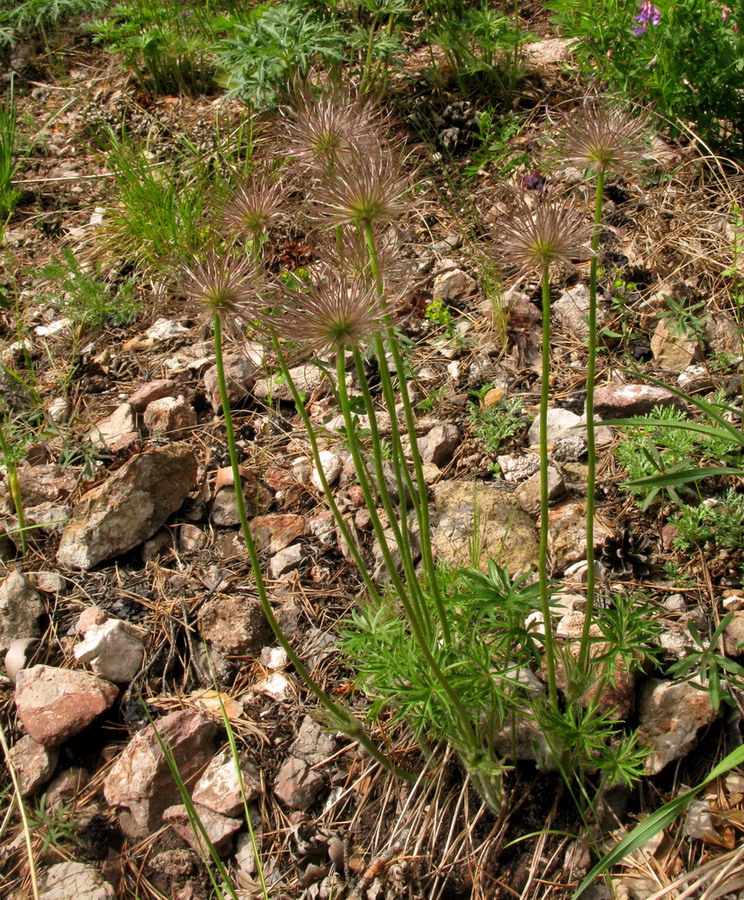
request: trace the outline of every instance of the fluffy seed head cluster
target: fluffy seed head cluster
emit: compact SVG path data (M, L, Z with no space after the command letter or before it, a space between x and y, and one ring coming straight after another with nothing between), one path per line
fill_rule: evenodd
M566 116L561 124L557 148L562 159L581 168L588 168L596 172L620 172L638 167L643 157L645 138L648 126L647 117L632 117L624 109L593 100L580 110Z
M275 219L282 213L284 206L284 198L281 185L273 182L266 172L255 174L252 179L241 184L232 198L228 201L223 210L221 221L237 236L258 240L265 236Z
M238 327L255 319L258 312L258 299L261 291L262 273L249 259L238 259L211 251L201 260L195 260L190 264L182 267L178 287L179 293L201 304L207 314L220 316L221 321Z
M533 209L523 204L499 222L500 235L498 241L499 259L502 264L517 266L520 275L530 272L542 273L553 264L569 262L573 259L584 258L588 255L587 245L592 231L583 221L581 211L571 206L550 201L539 204Z
M393 151L377 145L358 149L354 153L346 155L332 171L327 171L318 186L316 196L318 217L333 226L353 225L362 229L369 225L378 226L387 224L397 219L409 206L407 197L408 181L402 173L401 161Z
M364 346L383 326L385 312L372 286L366 280L350 278L343 273L329 269L319 281L311 285L306 293L289 292L277 327L280 336L299 343L319 355L329 352Z
M294 103L289 112L287 127L287 137L291 154L300 162L320 170L332 167L354 148L371 144L379 134L384 119L372 104L359 98L350 88L327 82L323 87L319 96L315 97L311 86L306 85L297 89Z

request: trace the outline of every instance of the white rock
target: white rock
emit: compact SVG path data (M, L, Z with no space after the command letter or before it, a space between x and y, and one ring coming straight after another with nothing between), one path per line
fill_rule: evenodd
M461 269L456 268L438 275L435 279L432 293L434 300L445 301L455 299L473 294L477 287L475 280Z
M696 839L703 839L707 837L716 835L716 830L713 821L710 801L706 800L692 800L688 806L683 827L683 832L689 837Z
M103 879L98 870L91 866L78 862L64 862L52 866L47 872L43 882L43 889L39 895L39 900L97 900L113 900L115 895L113 887Z
M272 578L277 579L298 567L302 559L302 548L300 544L293 544L274 555L270 562L270 569Z
M145 653L144 644L131 626L120 620L111 618L101 624L92 625L87 629L84 639L74 650L75 657L79 661L90 664L95 673L108 680L119 683L131 681L141 667Z
M47 416L54 424L61 425L66 424L70 418L71 408L69 401L64 397L58 397L51 401L46 411Z
M280 700L287 699L291 694L291 682L289 677L280 672L273 672L255 685L255 690L271 697L276 700Z
M127 403L121 403L112 413L97 422L88 433L87 438L94 445L114 451L121 449L138 439L132 406Z
M575 433L575 427L581 423L581 417L569 410L558 408L550 408L547 415L547 435L549 444L554 444L562 438ZM540 434L540 421L537 417L528 431L528 440L530 447L539 444Z
M69 327L72 324L68 318L62 318L52 322L48 325L42 325L34 327L34 333L40 337L50 337L60 333Z
M261 664L267 668L273 670L281 669L287 666L288 662L288 657L286 651L280 647L264 647L261 652L260 659Z
M343 462L341 458L337 453L322 449L319 453L319 459L321 467L329 486L333 486L340 475L343 466ZM312 482L317 489L322 490L322 485L317 468L313 465Z
M154 341L161 342L168 342L173 340L188 332L188 330L185 326L178 322L171 320L160 318L154 324L146 333L148 338Z

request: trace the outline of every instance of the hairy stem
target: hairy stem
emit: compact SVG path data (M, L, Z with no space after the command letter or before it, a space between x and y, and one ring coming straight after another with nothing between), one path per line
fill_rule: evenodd
M335 703L313 678L285 636L274 614L269 601L256 548L250 532L242 487L231 411L228 396L222 349L222 334L220 316L215 313L213 325L215 358L220 395L241 531L249 556L262 609L277 640L286 653L300 677L330 715L334 725L361 744L375 760L399 777L413 781L411 774L404 771L383 754L361 725L350 712Z
M549 396L550 358L550 337L551 333L549 267L545 265L542 276L542 354L540 420L540 491L541 505L539 559L539 582L541 610L544 622L544 638L545 660L548 683L549 701L553 708L557 708L557 688L550 602L550 581L548 567L549 495L549 470L547 425Z
M388 318L387 333L387 343L391 352L398 377L398 383L406 426L410 440L410 451L414 469L418 500L415 504L418 520L422 558L424 570L428 574L434 600L441 626L444 640L448 646L451 642L451 635L445 612L443 600L436 576L436 568L433 557L429 511L428 489L424 476L422 463L416 438L415 419L406 380L404 363L398 341L394 334L392 323ZM363 231L370 258L370 263L378 294L382 300L383 287L372 226L369 222L364 224ZM396 416L394 406L390 417ZM381 366L385 360L383 355Z
M596 370L597 340L597 283L598 253L601 228L602 205L605 176L605 169L600 169L597 175L595 203L594 226L591 244L592 254L590 266L590 299L588 319L588 351L585 412L586 420L587 462L586 530L587 586L587 597L581 639L579 657L579 672L585 674L587 670L590 644L590 630L593 618L596 587L594 536L594 525L596 478L596 455L594 413L594 397Z

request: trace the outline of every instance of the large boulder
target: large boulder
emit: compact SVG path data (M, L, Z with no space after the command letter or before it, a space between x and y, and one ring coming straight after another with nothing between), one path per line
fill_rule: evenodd
M106 481L88 492L77 505L63 534L57 556L59 563L71 568L87 570L101 562L126 552L151 537L180 506L195 484L197 473L197 461L192 449L180 442L154 449L134 457Z
M535 524L531 517L518 506L513 495L496 483L450 481L438 485L434 490L431 543L434 555L454 566L470 565L473 544L479 549L479 567L485 569L492 558L514 574L525 572L535 567L538 559L539 539Z

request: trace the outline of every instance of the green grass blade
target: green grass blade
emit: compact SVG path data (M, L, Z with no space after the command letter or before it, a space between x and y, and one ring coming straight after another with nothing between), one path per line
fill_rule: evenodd
M726 756L718 765L714 767L705 779L688 791L670 801L639 824L630 832L608 853L597 863L584 879L570 900L577 900L596 878L608 872L611 867L644 844L677 818L700 791L711 782L731 769L744 763L744 746L740 746Z

